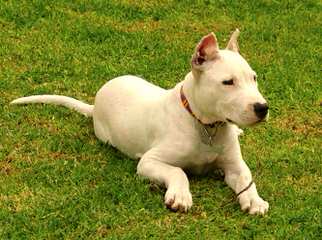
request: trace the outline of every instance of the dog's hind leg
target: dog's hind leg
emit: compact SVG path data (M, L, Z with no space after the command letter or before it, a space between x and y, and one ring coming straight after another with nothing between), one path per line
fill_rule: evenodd
M153 181L165 186L167 189L165 196L165 203L167 207L175 211L180 210L178 211L187 212L191 208L192 204L192 197L189 188L189 182L187 176L181 168L172 166L164 162L160 158L160 151L156 149L152 149L145 153L142 157L137 167L137 173L142 176L146 177Z
M100 140L105 143L109 143L110 145L114 146L112 142L112 141L108 127L100 122L100 121L95 118L93 119L94 129L94 130L96 137Z

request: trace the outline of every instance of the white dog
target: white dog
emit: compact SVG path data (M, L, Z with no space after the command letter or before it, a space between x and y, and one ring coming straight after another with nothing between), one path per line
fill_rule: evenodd
M197 46L192 58L192 71L186 75L185 79L170 90L166 90L151 84L140 78L133 76L122 76L109 81L97 93L94 105L89 105L69 97L53 95L45 95L25 97L14 100L11 104L40 103L49 103L61 105L75 110L87 116L93 117L95 133L99 139L114 146L130 157L140 159L137 168L137 173L165 186L167 190L165 196L165 204L172 209L186 212L192 205L192 198L189 188L189 182L185 172L202 173L215 167L223 169L225 176L225 181L236 193L242 210L248 210L250 214L264 214L268 209L269 205L258 194L249 169L242 158L238 137L241 130L236 126L248 126L253 125L267 118L268 107L266 102L258 90L255 73L242 56L238 52L237 38L239 34L238 28L233 34L225 50L219 50L217 39L213 33L203 37Z

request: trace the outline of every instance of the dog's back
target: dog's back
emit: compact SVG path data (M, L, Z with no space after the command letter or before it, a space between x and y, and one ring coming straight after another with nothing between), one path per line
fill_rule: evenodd
M104 142L107 142L116 147L131 157L138 157L146 151L152 140L149 134L151 126L155 120L156 115L154 113L160 108L160 104L167 91L148 82L138 77L128 75L115 78L106 83L97 93L95 99L93 118L94 118L94 127L96 136ZM132 136L136 136L134 140Z

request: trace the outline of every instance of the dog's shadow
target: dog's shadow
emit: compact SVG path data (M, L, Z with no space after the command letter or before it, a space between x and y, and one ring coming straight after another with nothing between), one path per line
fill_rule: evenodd
M149 181L148 179L137 175L136 172L138 161L131 159L114 147L106 143L104 143L96 139L98 149L104 157L102 161L106 162L104 173L106 182L113 182L118 185L119 192L117 194L121 196L130 196L130 192L136 193L135 201L140 202L145 209L155 209L155 205L163 208L163 199L166 191L165 187ZM236 204L236 208L239 205L236 203L234 194L224 181L224 174L222 170L218 169L214 169L205 173L198 175L185 171L189 179L190 187L193 197L194 205L203 206L210 198L216 208L223 208L229 205ZM122 197L113 196L113 199L117 199L117 202L123 202L125 206L130 201L126 198ZM90 131L91 138L96 138L92 127ZM110 197L113 192L109 192L106 197ZM121 191L126 191L126 193L121 193ZM91 124L89 121L85 124ZM111 174L112 171L115 174ZM128 183L132 181L132 184ZM111 183L105 183L108 185Z

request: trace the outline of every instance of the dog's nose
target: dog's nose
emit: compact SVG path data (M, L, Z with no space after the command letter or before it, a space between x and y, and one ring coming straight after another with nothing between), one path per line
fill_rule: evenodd
M268 107L267 103L255 103L254 106L254 111L257 117L261 119L262 119L267 115L269 107Z

